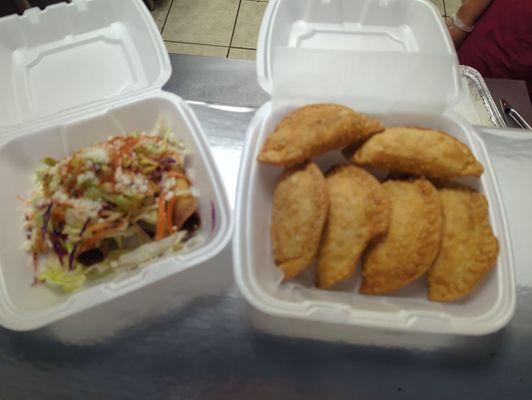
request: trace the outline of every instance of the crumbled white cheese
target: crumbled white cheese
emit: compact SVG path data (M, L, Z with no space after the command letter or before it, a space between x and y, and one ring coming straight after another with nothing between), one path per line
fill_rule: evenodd
M149 184L147 179L141 174L125 173L124 172L121 167L118 167L115 172L115 180L116 188L118 191L131 193L136 194L142 194L148 192L149 188Z
M192 194L190 189L183 189L183 190L171 191L165 194L165 200L168 201L175 197L190 195Z
M108 163L109 161L109 155L107 151L103 148L101 147L89 147L83 151L83 157L90 160L95 163L104 164Z
M66 204L69 200L70 199L67 193L62 189L58 190L53 194L53 195L52 199L60 203Z
M176 183L177 183L175 178L171 177L173 178L165 178L162 183L162 188L164 192L166 192L170 191L175 187Z
M96 174L92 171L87 171L77 176L77 185L80 186L88 182L93 182L97 181L97 179Z
M174 192L167 192L165 195L165 201L169 201L175 196Z
M146 193L149 189L149 184L147 180L144 176L137 174L138 175L134 175L134 180L133 185L132 187L135 192L140 193Z
M72 220L85 220L89 218L95 218L98 216L98 212L103 208L103 203L99 200L94 200L82 198L79 199L70 197L62 188L54 193L53 200L69 207L66 214L67 223L72 224L76 223Z
M83 210L90 215L87 215L92 218L97 217L99 211L102 209L103 205L102 201L83 198L78 199L72 199L71 203L75 207Z
M118 167L115 171L115 173L114 177L116 185L119 185L126 186L131 184L131 178L128 174L124 174L122 167Z
M98 212L102 209L103 205L101 201L96 201L88 199L71 199L68 203L69 207L66 212L65 219L66 217L66 222L70 225L75 225L76 221L84 221L88 219L88 218L95 219L98 217Z

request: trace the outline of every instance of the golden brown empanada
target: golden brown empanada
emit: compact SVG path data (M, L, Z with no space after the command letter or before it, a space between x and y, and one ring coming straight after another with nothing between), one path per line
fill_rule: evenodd
M480 176L483 172L483 167L478 161L467 146L455 138L445 133L429 129L409 127L393 127L373 136L368 140L357 150L352 159L355 164L385 168L393 171L443 179L449 179L466 176Z
M499 249L498 242L492 231L488 218L488 204L484 195L470 188L461 186L445 187L438 190L441 201L443 213L443 237L440 252L434 264L428 272L429 299L435 301L452 301L457 300L469 294L496 264Z
M438 253L440 247L442 234L442 213L440 201L436 188L426 179L394 180L386 181L382 185L391 204L391 216L389 230L382 238L377 239L363 257L361 293L366 294L383 294L399 289L426 273L433 263Z
M283 271L285 280L291 279L310 265L315 260L319 243L328 212L329 204L325 179L316 163L308 162L289 169L284 172L277 183L274 194L273 202L271 232L273 250L277 267Z
M384 234L388 229L390 218L390 205L385 193L379 181L366 171L353 165L345 165L334 168L327 174L326 181L329 196L330 206L328 218L320 246L318 257L317 278L317 286L321 288L328 288L338 282L348 279L354 274L356 265L362 253L371 239L378 235Z
M313 104L298 109L287 116L279 123L274 131L267 139L258 157L259 162L280 166L288 166L300 163L313 157L329 151L343 148L358 139L363 138L384 130L383 125L375 119L359 114L347 107L335 104Z

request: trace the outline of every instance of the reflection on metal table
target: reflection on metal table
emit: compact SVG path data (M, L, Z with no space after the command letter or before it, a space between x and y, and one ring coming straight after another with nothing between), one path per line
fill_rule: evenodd
M519 131L479 129L492 157L502 191L511 227L517 276L518 300L516 315L503 331L483 337L460 337L402 333L293 321L270 317L252 309L240 295L234 283L230 247L211 261L156 284L149 297L141 290L34 332L22 333L0 330L0 399L34 398L39 399L147 398L154 399L302 399L413 398L447 399L452 397L492 399L509 398L529 398L532 391L532 341L532 258L527 242L532 237L529 178L532 167L532 136ZM236 179L245 131L257 107L269 100L256 83L254 62L173 55L174 74L165 89L175 92L190 101L206 132L234 205Z

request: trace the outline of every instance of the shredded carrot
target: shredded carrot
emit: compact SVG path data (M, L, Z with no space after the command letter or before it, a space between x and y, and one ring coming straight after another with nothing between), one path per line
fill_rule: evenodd
M119 143L118 149L114 149L111 159L111 164L115 169L122 161L123 157L131 153L136 144L138 144L139 140L137 138L129 137L124 138L119 137L112 141L114 147L114 143Z
M155 238L157 241L163 239L165 234L166 217L165 208L165 196L164 192L161 192L158 202L157 227L156 225L156 236Z
M173 212L177 201L177 197L173 196L167 205L167 212L166 210L167 218L167 228L169 233L172 234L173 232L173 228L174 224L173 219Z
M34 273L36 274L38 270L39 260L38 254L37 252L33 252L32 255L32 259L33 263Z
M58 205L56 205L52 210L51 215L52 219L62 221L65 221L66 207L60 204Z
M44 246L45 244L43 240L41 235L37 235L35 238L34 249L37 253L41 252L44 250L45 246Z
M111 235L114 234L117 229L111 229L109 230L103 230L98 232L92 237L83 242L80 247L80 252L90 249L95 245L107 234Z
M106 230L109 225L108 221L103 223L98 223L88 226L85 232L88 233L90 233L102 230Z
M81 252L89 249L93 247L105 237L110 237L124 229L128 224L125 220L117 226L112 228L108 228L109 224L96 224L92 226L98 225L101 228L103 225L103 228L99 230L90 238L81 243L80 250ZM88 231L91 227L86 230Z

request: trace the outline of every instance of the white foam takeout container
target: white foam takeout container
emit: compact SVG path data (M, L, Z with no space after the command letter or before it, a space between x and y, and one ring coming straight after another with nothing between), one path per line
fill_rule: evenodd
M502 328L512 317L515 306L515 289L512 254L505 213L490 160L482 141L469 123L453 111L453 106L460 101L462 94L456 54L441 18L433 5L422 0L270 0L260 31L257 56L259 84L272 96L272 100L260 109L249 126L241 165L237 195L236 232L234 242L235 274L239 288L250 303L258 309L270 314L292 318L408 331L476 335L486 334ZM423 278L392 294L385 296L366 296L358 294L360 271L358 267L355 279L340 285L334 290L319 290L314 287L314 269L290 282L280 284L281 274L275 267L270 238L270 223L273 189L282 169L259 164L256 158L267 136L287 113L299 106L316 102L334 102L343 104L381 119L387 125L415 125L446 131L468 145L486 169L481 179L469 178L462 181L486 194L489 201L489 218L501 248L496 267L474 293L462 301L446 304L428 301L426 284ZM334 164L347 162L339 152L333 152L315 159L324 171Z
M171 74L171 64L159 31L141 0L75 0L70 4L57 4L44 10L30 9L22 16L11 16L0 19L0 181L2 188L0 195L2 228L0 232L0 325L15 330L31 330L107 301L194 266L213 257L223 249L230 239L232 232L231 212L226 194L202 129L189 106L180 97L160 90ZM32 188L32 179L37 162L47 156L61 158L80 148L115 135L135 131L152 131L159 120L164 121L192 151L187 160L187 169L199 196L199 208L202 224L199 234L203 239L201 243L183 252L159 259L142 268L94 282L81 291L69 295L41 286L31 287L33 271L30 259L22 246L25 238L20 200L16 196L27 196ZM149 286L140 294L149 296Z

